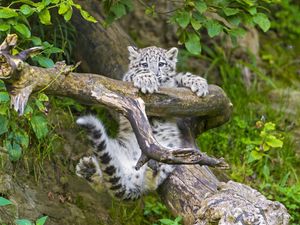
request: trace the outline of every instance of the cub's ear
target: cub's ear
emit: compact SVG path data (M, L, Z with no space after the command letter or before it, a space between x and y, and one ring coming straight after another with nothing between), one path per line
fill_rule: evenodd
M177 61L178 49L175 47L172 48L166 52L166 55L169 60L173 61Z
M129 55L129 60L133 60L136 59L139 53L137 48L133 46L128 46L127 49L128 47Z

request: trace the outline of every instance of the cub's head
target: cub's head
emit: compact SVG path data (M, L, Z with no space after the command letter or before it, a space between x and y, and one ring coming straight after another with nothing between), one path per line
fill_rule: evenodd
M160 82L165 82L166 78L174 76L176 73L176 65L177 59L178 49L174 47L169 50L164 49L157 47L153 47L155 46L144 48L138 49L132 46L128 46L130 64L129 65L129 70L134 69L145 69L149 70L155 74Z

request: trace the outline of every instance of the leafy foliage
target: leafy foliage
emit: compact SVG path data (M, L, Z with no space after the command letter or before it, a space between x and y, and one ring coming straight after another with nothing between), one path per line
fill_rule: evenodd
M230 1L208 0L186 0L182 1L172 2L172 6L173 10L164 13L168 16L170 22L177 25L177 35L181 43L185 45L186 49L192 54L199 55L201 51L201 37L203 34L203 30L206 30L208 35L212 38L226 34L235 40L236 38L244 35L246 31L245 26L254 26L256 25L265 32L269 30L271 24L265 11L262 3L254 0L234 0ZM129 0L103 0L103 6L107 14L106 25L120 18L133 9L133 1ZM151 4L146 1L140 1L145 8L145 14L155 16L159 13L156 8L156 3ZM268 1L270 5L273 1Z
M25 110L25 113L23 117L19 117L16 112L10 110L10 99L6 90L4 83L0 79L0 90L4 97L0 103L0 143L8 154L11 161L15 162L19 160L25 152L31 148L35 144L43 146L48 144L50 140L54 141L57 135L53 134L50 135L48 122L46 118L47 112L48 97L44 94L41 93L35 96L29 102ZM46 151L40 157L43 159L50 153ZM52 135L53 139L51 138L49 139Z
M39 31L40 34L34 36L34 25L38 20L38 24L43 26L48 26L53 24L53 20L56 20L57 16L54 15L57 13L67 22L71 19L74 9L78 9L84 19L91 22L97 22L94 17L93 17L78 4L74 3L73 0L44 0L40 1L24 0L15 0L11 1L5 1L0 8L0 38L2 39L9 33L16 32L22 41L20 42L19 49L25 49L32 45L35 46L40 46L44 47L44 51L40 54L33 57L33 61L34 61L43 67L52 67L54 63L50 56L53 54L61 53L65 52L62 48L58 48L46 41L42 41L40 37L44 32ZM16 49L14 53L18 53Z

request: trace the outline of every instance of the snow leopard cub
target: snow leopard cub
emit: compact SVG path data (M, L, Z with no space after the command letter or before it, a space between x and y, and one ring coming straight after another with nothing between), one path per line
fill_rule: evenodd
M91 182L91 176L103 174L105 184L113 195L121 199L137 199L145 192L156 189L167 177L172 171L174 166L160 163L156 170L149 169L150 163L146 164L140 170L135 170L135 166L141 154L141 151L129 122L125 117L120 116L118 137L114 139L109 138L104 127L100 121L93 116L86 116L78 118L77 123L86 129L93 145L94 156L82 158L76 168L76 174ZM187 73L176 73L176 67L178 48L173 48L167 50L157 47L150 47L139 49L130 46L128 47L130 64L128 72L124 75L123 80L130 82L144 93L152 93L156 91L161 87L188 87L199 96L204 96L208 94L208 88L207 81L203 78ZM177 147L182 147L182 141L181 134L174 118L161 119L157 118L149 118L153 134L157 141L163 146L170 149Z

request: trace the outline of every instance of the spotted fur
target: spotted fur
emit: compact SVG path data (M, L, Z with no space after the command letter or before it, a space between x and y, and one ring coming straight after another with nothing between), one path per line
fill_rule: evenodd
M86 129L93 145L94 156L82 158L75 169L78 175L90 181L92 176L103 174L104 181L111 193L118 198L125 199L136 199L144 193L148 191L154 190L164 181L174 168L172 165L158 163L152 160L140 169L135 171L135 166L141 154L141 151L129 122L125 117L120 116L119 131L117 138L112 139L107 136L106 131L101 122L93 116L85 116L78 119L76 123ZM128 72L124 75L123 80L131 82L144 93L152 93L156 91L161 87L188 87L199 96L205 96L208 92L208 86L205 79L190 73L176 73L177 48L172 48L168 50L156 47L151 47L140 49L128 46L130 63ZM182 140L180 131L176 123L176 118L161 119L155 118L150 118L153 135L160 144L169 149L182 147Z

